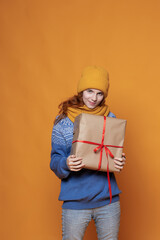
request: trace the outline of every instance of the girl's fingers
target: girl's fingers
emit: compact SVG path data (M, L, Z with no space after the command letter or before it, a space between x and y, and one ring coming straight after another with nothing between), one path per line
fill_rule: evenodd
M69 169L72 171L77 172L81 170L83 168L78 168L80 169Z
M120 159L116 160L118 159L114 159L114 163L117 165L122 166L126 163L125 162L124 160L118 160Z
M115 156L114 160L114 164L116 165L114 165L117 170L118 168L119 172L123 169L123 168L126 162L126 160L125 153L122 153L122 157L120 158L116 158Z
M124 165L121 166L116 164L114 165L115 167L116 168L120 170L122 170L124 166Z
M74 155L70 155L68 158L69 160L74 161L82 160L82 158L81 157L77 157Z
M74 168L70 168L71 171L79 171L83 168L85 167L83 165L82 167Z
M115 168L121 171L122 169L123 171L123 166L121 166L115 165Z
M70 158L75 158L77 156L73 155L70 155Z
M69 155L68 161L68 165L70 170L73 171L79 171L83 168L84 168L85 165L82 163L82 158L78 157L74 156L76 155L71 155L70 157Z
M114 162L115 162L120 165L121 165L122 162L123 166L126 162L126 158L122 157L123 158L114 158Z
M72 166L78 166L82 164L82 161L78 160L79 161L69 161L69 165Z
M115 166L114 164L115 168L119 169L120 172L123 168L125 164L125 158L123 157L121 158L115 158L114 160Z
M126 161L126 158L125 157L119 158L115 157L114 159L120 161Z
M78 157L73 157L75 158L69 157L68 160L69 164L71 164L76 165L81 163L82 162L82 158Z
M73 158L72 161L74 162L81 161L83 159L79 157L75 157L77 158Z
M71 165L70 170L73 171L79 171L86 166L84 164L80 164L82 165L72 166Z

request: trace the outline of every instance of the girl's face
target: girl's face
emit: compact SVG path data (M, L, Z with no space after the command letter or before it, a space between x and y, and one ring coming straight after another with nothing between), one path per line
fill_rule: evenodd
M86 106L91 109L93 109L99 105L103 99L104 97L104 95L102 91L95 89L87 89L83 91L83 101Z

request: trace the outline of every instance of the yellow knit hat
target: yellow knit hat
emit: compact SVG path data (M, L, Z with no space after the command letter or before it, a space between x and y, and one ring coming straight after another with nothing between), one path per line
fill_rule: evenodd
M104 94L105 98L107 96L109 85L109 76L107 71L101 67L95 66L89 66L84 69L82 73L81 78L78 83L77 90L78 93L85 90L89 88L97 89L101 90Z

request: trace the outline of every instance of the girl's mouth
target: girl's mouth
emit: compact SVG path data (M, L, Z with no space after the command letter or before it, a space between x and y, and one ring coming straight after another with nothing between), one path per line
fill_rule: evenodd
M89 104L93 106L97 103L95 102L90 102L89 100Z

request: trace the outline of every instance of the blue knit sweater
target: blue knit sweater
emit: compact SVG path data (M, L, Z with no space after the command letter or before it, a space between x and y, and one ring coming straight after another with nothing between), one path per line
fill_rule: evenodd
M110 203L110 199L109 190L107 177L107 173L98 171L83 169L77 172L70 171L66 163L67 158L70 154L72 144L73 134L73 124L70 119L66 117L53 126L52 137L52 143L51 158L50 167L54 172L61 180L61 189L59 197L59 200L63 201L62 208L75 209L87 209L100 207ZM119 195L120 191L117 185L114 173L110 173L110 177L112 193L112 202L119 201ZM116 117L111 111L107 117Z

